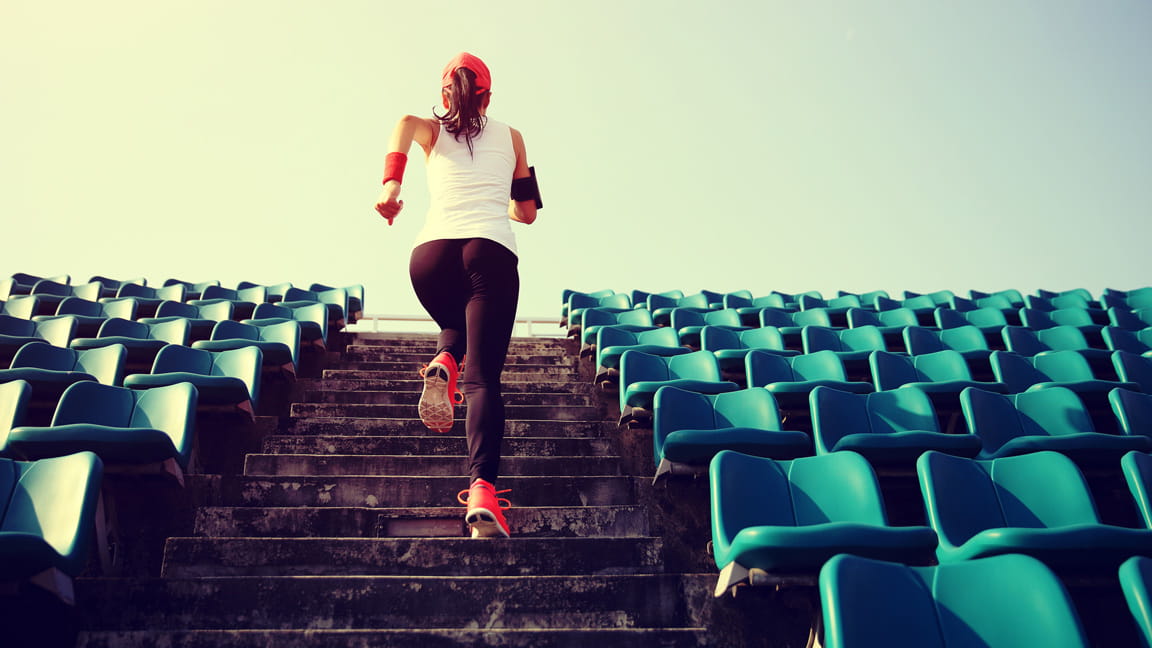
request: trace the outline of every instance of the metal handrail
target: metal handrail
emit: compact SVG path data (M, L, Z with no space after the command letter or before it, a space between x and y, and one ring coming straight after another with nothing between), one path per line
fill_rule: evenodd
M423 326L411 327L396 327L407 332L437 332L437 328L431 317L423 315L376 314L364 315L354 324L344 329L349 332L369 332L376 333L394 330L390 327L381 329L381 323L415 324ZM559 326L559 320L554 317L518 317L515 321L514 336L522 326L524 330L523 335L527 337L562 337L566 335L566 331ZM545 330L542 326L552 327L552 332Z

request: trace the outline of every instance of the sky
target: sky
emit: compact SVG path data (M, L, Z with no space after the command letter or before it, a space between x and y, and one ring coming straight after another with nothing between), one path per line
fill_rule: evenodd
M4 225L0 272L130 279L276 283L364 284L367 314L422 314L406 275L409 253L427 207L427 185L417 145L404 182L405 211L391 228L374 212L389 135L401 115L432 116L442 66L460 50L480 55L493 71L491 117L521 130L546 205L533 226L514 225L520 251L521 317L558 317L562 290L804 291L942 291L1130 288L1152 285L1152 3L1143 0L757 0L753 2L442 2L253 0L4 0L0 5L0 217Z

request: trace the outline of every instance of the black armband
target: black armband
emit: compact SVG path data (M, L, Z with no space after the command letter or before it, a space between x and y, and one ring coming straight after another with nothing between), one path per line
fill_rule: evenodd
M534 200L536 205L537 209L541 209L543 206L536 178L534 167L529 167L530 176L513 180L511 186L511 196L514 201L523 201Z

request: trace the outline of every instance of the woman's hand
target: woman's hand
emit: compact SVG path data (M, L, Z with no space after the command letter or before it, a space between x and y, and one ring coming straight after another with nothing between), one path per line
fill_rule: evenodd
M379 214L388 221L388 225L391 226L394 219L402 209L404 204L403 201L398 199L400 193L401 183L394 180L389 180L384 186L376 205L376 209Z

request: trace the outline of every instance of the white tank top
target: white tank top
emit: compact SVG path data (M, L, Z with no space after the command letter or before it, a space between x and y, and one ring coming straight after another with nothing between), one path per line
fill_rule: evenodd
M445 131L443 124L427 161L427 179L430 191L430 205L425 224L413 246L440 239L484 238L500 243L515 254L517 250L508 212L511 184L516 162L510 127L500 122L488 120L481 134L472 140L473 150L471 156L466 140L457 141L454 135Z

